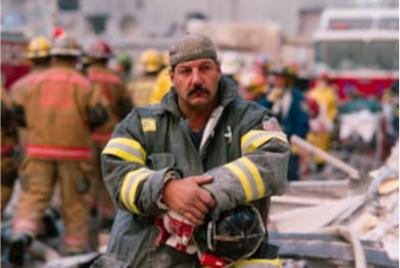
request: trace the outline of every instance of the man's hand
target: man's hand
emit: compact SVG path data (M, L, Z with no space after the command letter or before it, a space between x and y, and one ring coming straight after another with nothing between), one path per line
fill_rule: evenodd
M209 183L213 180L213 176L193 176L178 180L176 179L169 180L164 187L163 192L163 201L168 207L184 217L194 225L201 225L208 211L215 206L215 201L208 191L200 186Z

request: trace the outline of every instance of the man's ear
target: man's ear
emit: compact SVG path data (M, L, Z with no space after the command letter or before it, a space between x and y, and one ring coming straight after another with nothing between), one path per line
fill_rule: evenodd
M174 68L170 68L169 72L170 80L173 81L174 77Z
M217 69L217 71L221 74L222 74L221 67L221 65L219 61L216 61Z
M218 74L219 78L223 77L222 76L222 74L221 65L219 61L215 61L216 65L216 67Z

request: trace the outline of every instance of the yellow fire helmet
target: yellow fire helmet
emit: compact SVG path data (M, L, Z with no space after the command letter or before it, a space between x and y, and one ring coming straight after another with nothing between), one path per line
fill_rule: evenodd
M29 44L27 54L27 58L31 59L44 58L49 56L50 48L50 43L47 38L46 38L42 36L39 36L32 39Z
M156 72L161 69L162 65L162 59L160 54L157 50L153 49L148 49L143 52L140 58L139 64L138 68L143 71L146 72Z

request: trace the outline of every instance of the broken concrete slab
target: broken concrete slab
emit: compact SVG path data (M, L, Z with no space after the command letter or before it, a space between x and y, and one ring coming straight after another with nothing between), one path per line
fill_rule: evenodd
M353 208L355 204L361 204L365 199L364 195L357 195L359 196L345 198L340 200L329 202L316 206L294 209L290 211L270 215L270 220L272 224L276 229L276 231L283 232L294 232L301 233L314 232L332 222L348 210Z
M326 234L309 233L305 234L291 233L270 233L269 242L280 247L279 252L279 256L282 258L292 258L296 259L301 258L307 259L330 260L341 260L353 263L354 261L354 254L350 244L346 243L343 239L337 236ZM398 267L398 261L391 260L383 249L381 245L371 241L361 241L361 244L364 251L367 264L382 267Z
M281 196L275 196L271 197L271 199L270 214L274 214L283 212L295 209L320 205L327 202L332 201L331 199L327 199L304 197L285 195Z

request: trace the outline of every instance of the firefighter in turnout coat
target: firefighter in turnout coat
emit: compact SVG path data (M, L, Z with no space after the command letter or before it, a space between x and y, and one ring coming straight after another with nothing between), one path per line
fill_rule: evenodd
M129 99L122 79L107 67L107 63L112 56L112 48L105 42L99 39L87 49L86 54L88 60L89 66L87 70L87 76L92 85L95 90L100 92L107 103L107 107L109 119L92 134L92 138L95 152L94 161L95 163L93 183L92 188L93 196L96 201L96 206L102 218L102 223L107 227L111 223L114 216L114 206L101 178L100 163L100 155L101 151L111 137L113 129L117 122L121 120L131 109Z
M210 39L201 35L189 34L175 42L170 49L171 79L175 85L159 105L133 110L115 129L112 138L102 152L102 163L103 177L109 190L119 207L113 226L107 252L94 263L92 267L197 267L201 265L193 249L190 235L183 241L184 245L163 239L160 224L169 224L163 221L167 215L177 215L176 222L196 227L202 224L207 218L217 219L221 213L244 203L253 203L266 223L270 195L282 194L286 183L286 176L289 153L288 142L283 132L267 126L270 119L267 110L252 102L239 99L236 86L229 80L222 77L215 48Z
M82 162L89 161L92 157L90 143L90 130L101 124L107 118L107 114L87 79L73 69L81 52L79 46L74 39L67 35L63 35L55 40L50 51L53 58L53 67L37 76L32 77L29 81L30 88L20 92L21 96L16 96L16 104L20 113L20 117L24 119L21 125L26 127L28 131L26 157L23 164L21 178L21 183L23 191L18 202L13 223L13 239L10 251L10 261L16 264L23 264L23 254L40 230L40 220L51 199L56 182L59 182L62 205L62 212L64 223L64 244L66 254L82 253L88 249L89 208L83 197L89 186L89 182L82 167Z

